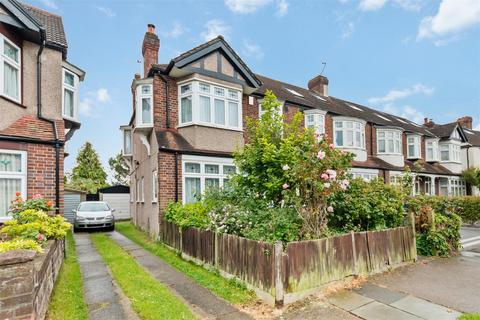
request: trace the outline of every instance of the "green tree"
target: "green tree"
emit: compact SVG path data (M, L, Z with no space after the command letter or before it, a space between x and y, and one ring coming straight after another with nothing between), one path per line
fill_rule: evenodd
M107 186L106 179L107 175L100 161L97 153L90 142L86 142L80 149L76 159L76 165L73 169L69 180L68 186L73 188L91 193L96 193L98 189Z
M480 188L480 168L469 168L471 169L467 169L462 172L462 176L465 180L468 183L475 187Z
M129 168L125 160L125 159L121 153L119 153L113 157L110 157L108 161L111 170L113 175L113 180L112 178L111 184L116 185L127 185L129 181L130 180L128 180Z

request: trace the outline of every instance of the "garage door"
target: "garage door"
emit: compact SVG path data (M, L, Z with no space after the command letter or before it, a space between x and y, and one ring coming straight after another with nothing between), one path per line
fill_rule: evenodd
M119 220L126 219L130 219L130 195L125 193L118 194L111 193L106 194L101 194L100 196L102 200L108 203L111 208L116 210L114 213L115 219Z
M76 194L66 193L64 195L64 215L66 219L70 222L73 222L74 216L72 210L77 208L79 203L81 202L81 198L80 194Z

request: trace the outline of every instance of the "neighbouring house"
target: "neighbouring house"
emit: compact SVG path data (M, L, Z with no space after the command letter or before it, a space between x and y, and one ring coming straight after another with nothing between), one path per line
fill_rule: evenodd
M267 89L271 89L283 105L279 110L289 122L297 111L304 113L304 126L323 132L334 146L355 153L352 171L353 176L369 179L380 177L386 181L395 183L406 167L410 168L415 178L414 194L462 195L466 193L465 183L460 177L462 166L461 148L468 145L469 135L465 134L462 121L449 125L421 125L404 118L373 109L360 104L333 97L328 94L329 81L325 76L319 75L310 80L304 88L256 74L252 71L226 41L220 36L174 58L167 64L158 64L160 42L153 25L149 25L142 44L144 75L136 74L131 86L133 98L133 112L129 123L120 128L123 132L123 154L130 166L131 215L135 224L155 235L159 233L161 218L168 203L173 201L194 202L205 189L211 187L222 187L229 174L236 171L231 152L249 140L244 131L247 117L257 118L262 112L261 102Z
M79 127L78 114L79 83L84 80L85 72L67 60L67 42L62 20L60 16L15 0L0 0L0 179L0 222L9 219L7 211L11 201L17 192L24 198L40 194L53 201L58 213L63 213L65 144Z

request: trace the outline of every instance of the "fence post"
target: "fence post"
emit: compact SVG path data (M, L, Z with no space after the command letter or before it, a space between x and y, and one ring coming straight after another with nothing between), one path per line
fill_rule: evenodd
M416 237L416 230L415 219L415 215L413 211L411 212L410 213L410 221L412 230L413 238L414 254L414 258L413 256L414 261L417 261L417 254Z
M353 261L353 265L354 275L357 276L358 276L359 273L357 263L357 255L355 241L355 234L353 230L352 229L351 234L352 247Z
M219 269L219 236L218 232L215 232L214 235L214 264L217 269Z
M274 245L274 253L275 263L274 267L275 283L275 307L282 307L284 302L284 297L283 278L282 261L283 249L283 245L281 241L277 241Z
M183 253L183 235L182 228L180 227L178 227L179 233L179 247L180 253Z

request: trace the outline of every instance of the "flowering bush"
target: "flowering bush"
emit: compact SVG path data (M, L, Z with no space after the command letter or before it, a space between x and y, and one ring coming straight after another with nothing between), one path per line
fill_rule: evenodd
M22 197L18 191L15 198L12 202L10 207L10 211L13 215L14 219L19 211L20 212L31 209L38 210L46 212L49 212L55 209L53 205L52 201L44 199L41 194L36 194L31 198L26 200L22 199Z
M12 240L0 242L0 253L6 252L8 251L22 249L30 250L34 250L38 252L43 252L43 250L39 243L33 240L27 239L17 238Z

